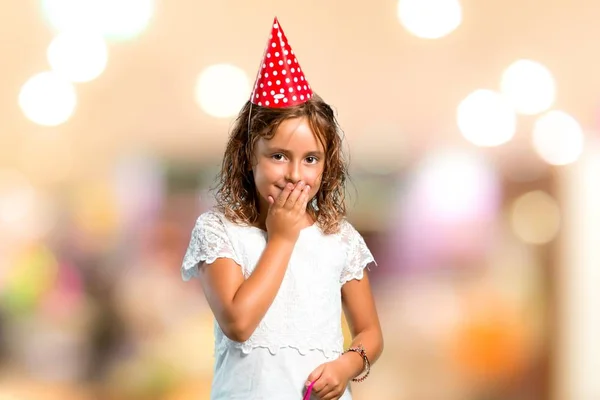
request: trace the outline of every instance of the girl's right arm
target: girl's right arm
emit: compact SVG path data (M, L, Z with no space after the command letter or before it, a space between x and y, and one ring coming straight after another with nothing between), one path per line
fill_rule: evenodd
M224 334L232 340L239 342L248 340L266 313L275 298L284 277L296 241L306 219L305 213L308 200L309 187L300 182L295 186L289 183L275 201L271 201L266 223L268 235L268 242L252 274L245 280L239 265L229 258L218 258L211 264L204 265L200 270L199 277L209 305Z

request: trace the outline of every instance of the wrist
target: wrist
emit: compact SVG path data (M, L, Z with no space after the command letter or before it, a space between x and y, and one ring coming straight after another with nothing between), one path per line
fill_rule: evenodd
M357 346L353 346L344 351L344 355L351 352L359 355L363 361L363 370L358 374L361 376L354 376L352 379L353 382L358 382L358 383L362 382L369 376L370 370L370 362L366 353L366 351L362 344L358 344Z
M267 243L275 243L279 245L285 246L289 246L293 247L297 241L298 235L291 235L275 234L271 234L267 233Z
M340 356L338 360L340 361L347 376L348 380L356 377L363 371L364 367L364 363L363 359L360 354L353 352L346 352Z

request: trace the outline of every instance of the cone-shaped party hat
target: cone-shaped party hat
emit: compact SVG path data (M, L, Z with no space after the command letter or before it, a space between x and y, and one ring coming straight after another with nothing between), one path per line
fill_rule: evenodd
M271 32L250 100L254 104L264 107L273 108L282 108L302 104L312 97L313 93L309 84L306 80L304 74L290 45L276 17L272 26Z

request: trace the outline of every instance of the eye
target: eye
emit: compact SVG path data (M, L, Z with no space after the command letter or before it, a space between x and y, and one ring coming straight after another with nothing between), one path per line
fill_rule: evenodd
M276 161L283 161L285 157L283 154L279 153L271 155L271 158Z
M318 159L317 158L313 156L310 156L306 158L306 161L310 164L314 164L318 162Z

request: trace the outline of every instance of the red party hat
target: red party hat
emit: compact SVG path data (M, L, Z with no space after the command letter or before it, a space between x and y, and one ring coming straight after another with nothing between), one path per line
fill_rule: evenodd
M293 51L276 17L273 23L271 32L250 100L254 104L264 107L273 108L283 108L302 104L312 97L313 93L309 84L306 79Z

